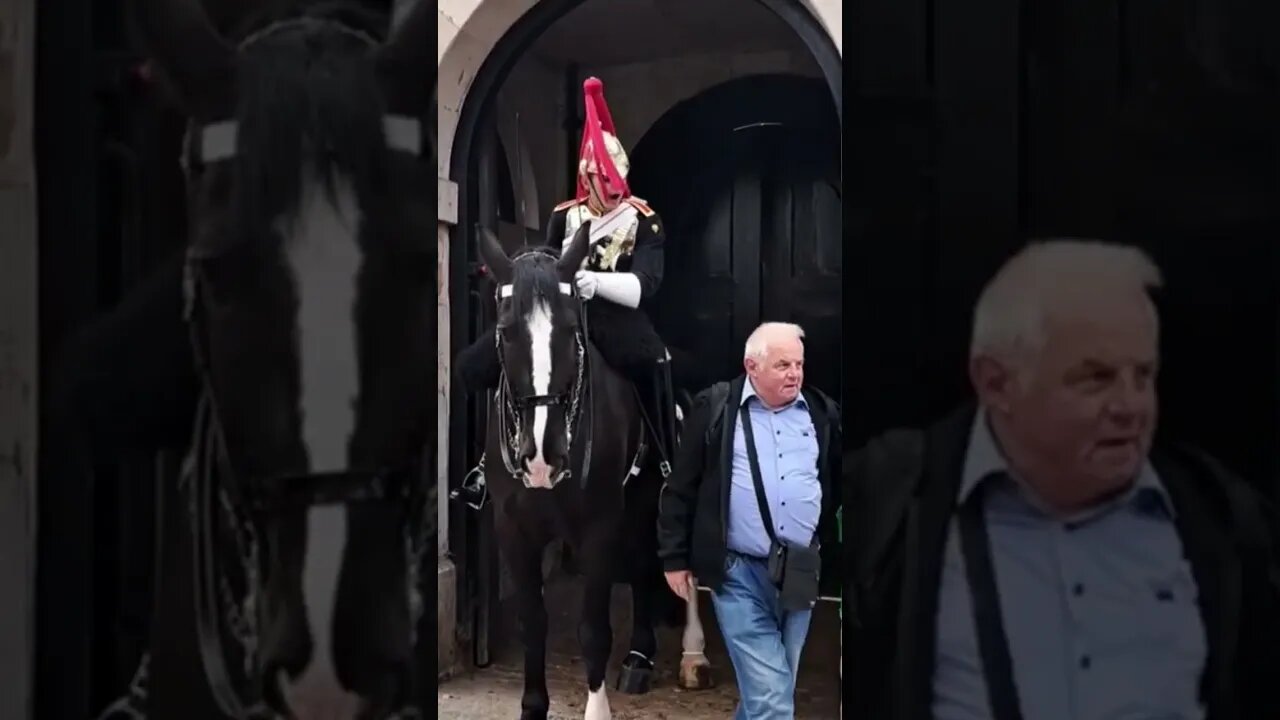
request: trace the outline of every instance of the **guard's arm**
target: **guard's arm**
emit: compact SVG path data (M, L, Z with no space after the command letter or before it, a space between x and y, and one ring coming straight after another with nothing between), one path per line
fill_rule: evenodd
M642 295L642 284L639 278L633 273L613 272L609 273L596 273L598 284L596 294L606 300L631 308L638 308Z
M660 288L664 273L665 237L663 224L656 212L648 215L641 214L637 219L638 223L635 246L630 270L639 282L641 299L648 299Z

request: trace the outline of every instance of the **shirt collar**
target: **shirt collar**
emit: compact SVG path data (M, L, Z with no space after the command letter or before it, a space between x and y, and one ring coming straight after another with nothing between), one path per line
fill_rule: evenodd
M970 436L964 463L962 478L957 498L957 504L963 504L979 484L987 480L995 473L1001 473L1013 478L1013 474L998 446L989 424L989 416L985 409L980 407L976 414ZM1122 497L1121 502L1149 502L1154 498L1172 518L1176 516L1176 510L1171 497L1159 478L1149 460L1144 460L1138 476L1131 490Z
M763 407L764 405L754 388L754 387L749 377L744 381L742 397L739 405L746 405L750 399L756 398L758 403ZM798 407L802 409L807 409L808 405L804 397L803 392L797 395L796 399L784 406L772 410L778 412L794 407Z

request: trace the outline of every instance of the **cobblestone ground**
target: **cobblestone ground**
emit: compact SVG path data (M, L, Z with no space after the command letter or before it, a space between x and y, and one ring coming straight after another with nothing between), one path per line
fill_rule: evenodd
M709 597L704 592L700 596L701 615L707 639L707 654L712 664L717 687L702 692L685 691L676 687L675 677L680 655L680 629L662 630L659 639L661 650L654 689L642 696L630 696L611 690L609 694L614 720L729 720L736 706L737 694L732 668L719 635ZM546 591L549 625L547 674L552 720L581 719L586 705L585 670L580 659L576 636L580 588L576 580L562 579L550 584ZM518 716L522 689L522 661L515 636L485 670L469 670L441 684L438 695L438 717L450 720L509 720ZM797 720L838 720L840 630L836 605L820 602L802 659L797 697ZM630 592L625 586L614 589L613 608L614 648L607 682L612 684L628 646L630 623Z

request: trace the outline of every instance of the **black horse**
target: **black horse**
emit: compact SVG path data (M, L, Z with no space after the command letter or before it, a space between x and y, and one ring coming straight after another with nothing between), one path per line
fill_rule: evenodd
M521 717L525 720L545 720L550 707L545 672L547 616L543 598L543 554L552 539L569 542L585 582L579 636L586 666L588 695L584 717L595 720L611 717L604 677L613 639L609 613L612 584L625 581L632 586L633 620L630 648L618 682L624 692L647 692L657 649L655 625L666 590L656 552L656 512L662 480L653 463L646 460L648 440L634 385L603 361L583 325L589 318L571 280L589 251L589 222L560 257L551 249L525 249L509 258L491 233L482 233L480 253L497 285L498 324L495 332L503 374L490 406L486 442L487 486L492 496L499 546L513 577L525 651L525 682ZM699 625L696 656L705 667Z
M430 3L421 2L388 41L388 17L344 3L276 3L260 14L231 42L216 34L196 0L137 0L137 21L154 60L191 117L187 154L189 230L187 251L69 345L58 383L55 423L78 452L64 453L61 478L73 478L85 463L132 450L151 451L193 437L180 485L162 489L160 555L144 705L150 717L191 720L251 717L381 719L425 703L434 681L434 646L418 640L423 612L423 557L434 536L434 439L436 336L434 179L420 129L429 104Z

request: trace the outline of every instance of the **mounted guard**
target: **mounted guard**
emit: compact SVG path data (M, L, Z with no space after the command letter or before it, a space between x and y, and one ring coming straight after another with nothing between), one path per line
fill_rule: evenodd
M663 279L665 238L662 219L645 201L632 195L626 179L630 165L604 98L603 82L593 76L584 82L585 120L580 150L575 198L555 206L547 223L547 246L559 254L569 246L581 225L590 222L590 251L574 279L578 291L587 302L588 332L607 363L636 384L647 426L654 443L663 479L670 475L678 429L671 375L671 356L641 304L656 293ZM501 368L492 328L459 354L454 363L464 388L471 392L496 388ZM487 498L482 461L453 496L478 509Z

